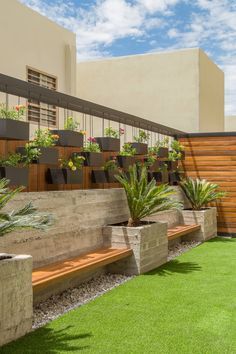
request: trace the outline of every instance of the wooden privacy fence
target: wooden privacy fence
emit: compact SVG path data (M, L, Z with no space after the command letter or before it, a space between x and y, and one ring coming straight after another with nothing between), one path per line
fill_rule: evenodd
M185 147L186 155L185 161L182 162L184 170L187 176L192 177L204 178L210 181L217 183L220 187L220 189L227 192L227 196L217 203L218 217L218 230L219 234L232 234L236 235L236 133L206 133L202 134L190 134L186 137L181 137L180 140Z

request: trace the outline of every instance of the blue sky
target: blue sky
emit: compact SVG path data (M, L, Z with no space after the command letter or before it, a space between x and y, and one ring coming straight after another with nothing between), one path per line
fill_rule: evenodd
M236 0L118 0L71 0L67 1L57 0L19 0L23 3L77 34L77 53L79 61L108 57L156 52L184 48L200 47L225 71L225 109L227 115L236 115Z

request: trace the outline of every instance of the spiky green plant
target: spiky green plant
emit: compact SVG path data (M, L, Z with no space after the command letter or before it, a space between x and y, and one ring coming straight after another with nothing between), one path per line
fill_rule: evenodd
M180 184L187 198L190 202L192 206L193 210L200 210L204 208L210 203L220 199L224 197L226 194L225 192L219 191L219 186L204 179L199 179L187 178L183 180L182 180Z
M176 192L172 188L167 185L161 185L157 186L155 180L153 179L148 183L147 169L144 165L139 171L136 165L134 165L129 167L129 174L127 175L123 172L116 176L117 179L121 184L124 188L126 193L128 204L130 212L130 218L128 222L128 227L134 227L140 225L142 219L155 213L162 211L180 207L181 204L171 199L170 196Z
M0 212L0 236L2 236L17 229L30 228L40 229L44 229L48 227L52 222L52 218L50 214L37 212L37 209L31 204L33 203L29 203L23 207L17 210L14 210L10 212L4 210ZM9 180L5 179L0 179L0 209L3 209L9 201L15 197L24 187L20 187L13 190L8 189Z

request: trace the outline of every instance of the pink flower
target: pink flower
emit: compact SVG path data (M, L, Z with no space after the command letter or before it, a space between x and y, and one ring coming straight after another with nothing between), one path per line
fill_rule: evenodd
M92 143L96 143L96 139L94 137L90 137L86 140L88 140L88 142Z
M121 129L119 130L121 135L124 134L125 130L123 128L119 128Z

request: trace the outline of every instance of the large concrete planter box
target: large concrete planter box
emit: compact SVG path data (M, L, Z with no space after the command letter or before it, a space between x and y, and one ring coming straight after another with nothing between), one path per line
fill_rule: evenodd
M4 259L4 254L0 254L0 280L0 347L24 335L30 331L32 327L33 304L32 285L32 257L25 255L11 255L12 257L8 259Z
M24 167L18 167L8 166L6 167L0 167L0 178L5 178L10 180L10 185L17 186L23 186L27 187L28 185L29 176L29 172L28 168Z
M125 274L141 274L154 269L167 262L168 249L167 230L167 223L152 223L143 226L137 227L113 226L107 226L103 228L103 236L105 245L110 247L121 248L127 247L133 249L133 256L121 261L119 261L109 266L109 272L121 272Z
M0 139L22 140L29 140L29 123L24 121L9 119L0 119Z
M99 138L95 138L97 143L99 144L101 151L114 151L112 152L120 151L120 139L116 138L108 137L97 137Z
M192 210L184 210L182 211L183 219L184 224L197 224L201 225L201 230L194 233L190 236L190 235L185 239L193 239L199 241L204 241L208 240L217 236L217 212L215 207L211 207L213 208L209 208L202 210L198 211Z
M80 133L80 132L68 130L52 130L51 132L59 136L59 138L56 145L60 146L71 147L83 147L83 134Z

